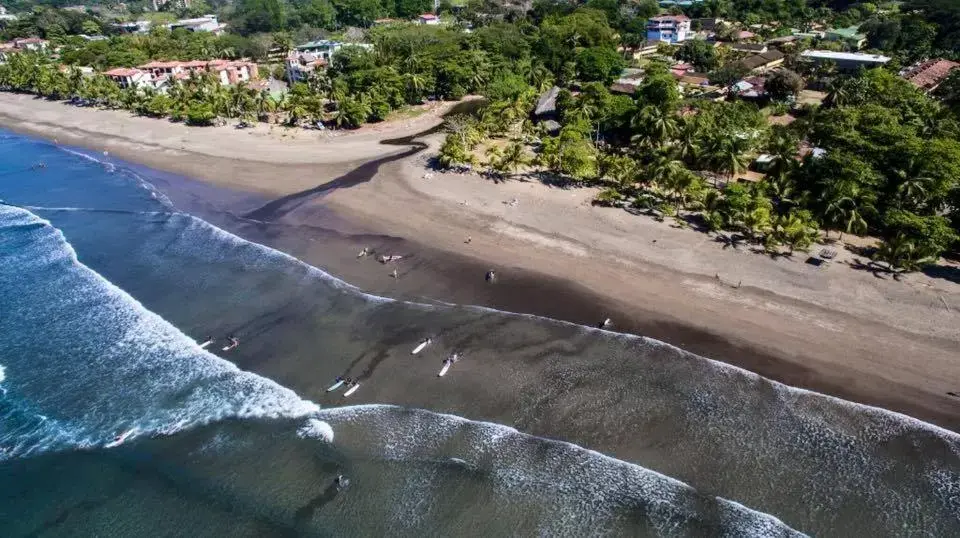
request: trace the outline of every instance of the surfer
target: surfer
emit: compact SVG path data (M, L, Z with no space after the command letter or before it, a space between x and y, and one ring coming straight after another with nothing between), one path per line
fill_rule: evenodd
M489 270L486 274L484 279L488 282L494 282L496 278L496 274L493 270Z
M370 253L368 248L366 247L365 247L358 253L357 258L365 257L366 256Z
M470 236L468 236L465 241L466 245L467 244L471 243L472 239L472 237Z
M396 269L394 269L391 274L391 275L394 279L398 279L399 277L398 270Z
M231 351L239 346L239 340L232 335L228 337L229 345L222 348L222 351Z
M612 320L609 318L605 318L598 326L598 328L605 329L605 328L609 328L612 324Z
M421 341L419 343L413 350L411 353L415 355L421 351L427 346L432 343L432 338L428 337Z
M349 485L350 481L345 477L341 473L335 478L334 482L338 489L344 489Z
M204 342L200 344L200 348L203 349L207 348L207 347L215 342L215 339L211 336L207 336L204 341Z

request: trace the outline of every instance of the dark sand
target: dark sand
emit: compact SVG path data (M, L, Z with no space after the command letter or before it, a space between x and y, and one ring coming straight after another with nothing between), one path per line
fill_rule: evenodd
M671 313L660 307L679 292L664 288L665 297L650 297L650 304L588 289L576 282L556 276L556 269L544 265L543 272L525 269L501 259L495 264L458 253L457 240L439 244L444 248L432 248L416 240L410 230L393 228L368 216L335 211L323 201L327 195L361 184L372 175L397 172L391 157L373 162L349 160L352 152L344 152L344 160L321 164L282 164L180 152L175 157L158 145L137 148L128 141L101 135L70 136L59 129L51 131L41 124L26 124L14 117L0 115L0 124L27 134L50 137L91 149L110 148L113 155L159 169L209 180L217 185L170 176L166 180L150 178L185 211L193 213L243 237L288 252L364 290L385 296L488 306L502 310L534 314L591 326L610 316L616 330L655 338L709 358L729 363L783 383L901 412L953 430L960 430L960 403L942 390L932 391L927 383L942 383L951 376L934 373L920 384L891 372L877 371L863 351L871 348L871 340L857 334L897 333L891 327L864 323L849 337L830 335L822 342L789 331L779 334L717 318L708 324L694 297L685 302L675 301ZM399 279L390 278L391 269L371 259L357 260L356 253L364 247L407 257L398 265ZM790 300L759 290L742 291L775 303L790 304ZM923 353L911 356L913 349L884 349L898 357L910 357L912 363L924 360ZM494 286L485 282L483 276L494 264L500 277ZM417 148L401 147L385 149L390 156L410 155ZM923 342L944 351L955 343L930 339ZM798 328L796 320L783 320L784 329ZM73 113L73 107L54 105L65 114ZM259 223L244 219L244 215L275 223ZM77 110L78 114L101 114L97 111ZM604 270L614 274L618 269L604 266ZM429 234L432 242L441 233Z

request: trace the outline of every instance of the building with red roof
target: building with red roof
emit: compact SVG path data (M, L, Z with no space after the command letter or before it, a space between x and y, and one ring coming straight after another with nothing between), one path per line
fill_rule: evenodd
M924 62L921 62L912 66L901 72L901 76L925 92L930 92L934 90L945 80L949 77L953 70L960 67L960 63L943 59L935 59Z

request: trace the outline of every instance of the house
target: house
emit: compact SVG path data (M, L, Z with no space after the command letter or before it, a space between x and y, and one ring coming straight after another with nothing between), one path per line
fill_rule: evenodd
M123 33L132 33L141 34L148 33L152 25L151 21L144 20L113 24L112 26L120 32Z
M866 43L866 35L859 32L859 26L851 26L846 28L834 29L828 29L825 33L825 39L831 41L846 43L851 50L860 50Z
M935 59L915 64L901 71L900 75L920 89L928 93L934 90L956 69L960 67L960 63L942 59Z
M729 44L730 49L739 52L744 52L758 54L766 53L768 51L768 47L764 44L735 42Z
M287 81L291 83L304 81L308 79L311 73L317 70L326 68L329 62L318 53L308 52L291 51L285 60L285 69Z
M768 51L745 58L738 63L751 72L756 73L761 73L782 65L785 60L785 55L778 50L768 50Z
M19 38L12 41L13 48L17 50L23 50L35 52L46 50L49 44L49 42L43 39L36 37L32 37L28 38Z
M533 114L534 120L545 128L547 132L552 133L559 132L561 126L558 121L559 118L556 101L560 91L560 87L554 86L542 94L539 98Z
M6 63L10 54L14 53L16 49L15 49L11 43L0 43L0 64Z
M87 41L102 41L110 39L106 36L102 35L92 35L80 34L77 36Z
M416 23L423 25L437 25L441 22L438 16L430 13L426 13L419 16Z
M646 41L658 41L670 43L678 43L686 40L691 32L691 19L683 15L665 15L649 19L646 25Z
M149 72L134 68L115 68L103 74L115 82L122 88L150 86L152 78Z
M151 84L155 86L160 86L174 80L184 80L194 73L212 73L219 80L222 85L232 85L257 79L259 74L257 64L248 61L214 60L209 61L201 60L193 61L152 61L137 68L137 70L147 73Z
M182 28L192 32L210 32L219 35L223 33L227 25L219 22L217 16L213 15L204 15L206 16L190 19L182 19L170 24L168 27L172 30Z
M346 44L342 42L322 39L309 42L295 47L294 51L300 53L309 53L315 55L316 58L320 58L327 61L331 60L335 53Z
M801 53L800 57L805 60L817 64L821 64L827 62L833 62L839 71L854 71L862 67L869 68L882 66L889 62L892 58L880 55L859 53L838 52L818 50L808 50Z
M745 41L753 39L757 37L755 33L745 30L739 30L734 36L735 39L739 41Z

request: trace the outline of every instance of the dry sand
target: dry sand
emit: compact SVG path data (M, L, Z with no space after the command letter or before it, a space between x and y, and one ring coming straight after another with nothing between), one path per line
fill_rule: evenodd
M278 223L320 225L345 233L351 249L364 241L407 240L405 249L417 246L440 257L446 251L473 264L430 268L404 278L402 287L380 272L352 268L352 253L322 257L317 261L346 280L377 293L430 296L556 316L583 323L596 323L598 312L615 312L617 327L664 339L678 346L750 369L778 381L909 414L960 431L960 400L945 393L960 390L960 286L955 281L913 273L900 282L846 265L856 257L843 249L834 265L819 269L804 263L805 254L775 260L743 249L724 248L710 236L614 209L591 207L591 189L564 189L515 180L499 184L475 175L428 174L423 164L439 137L426 137L433 147L420 155L368 166L373 180L356 184L348 181L318 197L303 196ZM121 158L201 179L251 196L216 200L234 212L250 211L265 198L279 198L315 188L372 159L410 152L409 147L380 145L378 140L409 135L431 128L447 106L435 105L431 111L414 119L340 135L281 129L191 128L161 120L131 117L127 112L90 110L9 94L0 94L0 124L13 129L113 153ZM571 305L589 304L585 297L602 307L560 310L548 307L495 294L471 294L486 267L497 269L506 289L535 286L538 278L557 295L569 289ZM295 253L311 259L309 249ZM960 273L955 266L946 276Z

